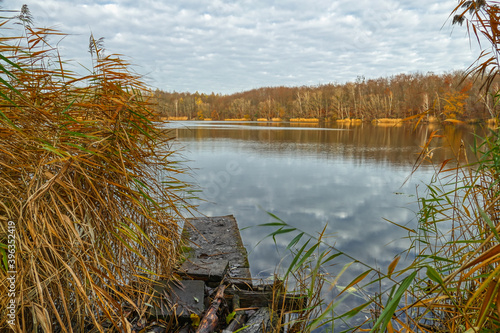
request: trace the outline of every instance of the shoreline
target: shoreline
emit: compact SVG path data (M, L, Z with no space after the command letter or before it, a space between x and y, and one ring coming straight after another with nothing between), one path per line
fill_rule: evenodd
M210 118L200 119L188 119L188 117L161 117L160 120L168 122L185 121L189 122L194 121L231 122L265 123L306 123L310 124L329 123L333 123L351 125L356 125L370 123L379 126L400 126L405 123L413 123L418 122L426 124L437 124L442 123L451 124L466 125L485 124L491 126L498 126L499 120L495 118L483 119L467 119L465 120L449 119L440 120L435 117L430 117L430 119L423 119L419 121L417 118L406 119L400 118L377 118L369 120L359 119L355 118L337 119L300 118L283 119L279 118L272 118L271 120L263 118L254 119L240 118L230 118L215 120Z

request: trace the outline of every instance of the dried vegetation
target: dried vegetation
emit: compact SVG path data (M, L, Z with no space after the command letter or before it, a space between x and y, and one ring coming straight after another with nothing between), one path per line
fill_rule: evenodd
M152 281L160 277L168 278L175 263L179 238L178 225L185 202L186 185L176 177L185 171L177 164L177 155L169 149L169 137L148 105L148 93L139 76L132 72L127 63L115 56L104 54L102 39L90 38L90 50L93 66L87 75L79 75L68 70L55 45L64 35L54 29L34 29L28 8L24 6L20 16L4 19L0 24L0 140L0 249L4 257L0 271L0 331L7 327L5 311L9 298L6 294L8 270L5 259L7 239L7 221L15 222L16 250L16 290L17 314L14 327L20 332L82 332L91 327L100 332L116 329L126 332L128 325L127 316L132 312L145 313Z

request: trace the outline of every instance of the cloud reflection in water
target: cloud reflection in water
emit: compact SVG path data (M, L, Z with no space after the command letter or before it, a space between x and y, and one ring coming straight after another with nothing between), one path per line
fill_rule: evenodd
M413 159L418 151L417 140L400 128L382 129L374 135L372 126L367 133L374 139L363 141L359 130L324 132L303 128L293 131L270 130L264 127L250 126L211 127L205 125L199 128L183 129L177 133L179 145L187 147L182 153L191 161L190 166L195 169L195 179L204 190L203 198L208 201L199 206L200 212L209 216L234 214L241 228L252 227L242 231L243 242L250 252L251 271L254 276L269 276L283 257L282 251L294 235L278 237L280 254L270 238L257 245L271 230L254 225L273 221L266 212L271 212L291 225L311 233L320 232L327 224L326 233L333 236L328 240L338 248L371 265L386 267L396 254L408 248L405 231L390 224L384 218L401 224L414 223L416 209L415 186L431 176L430 170L423 170L409 182L403 185L410 172ZM407 140L379 141L391 136L397 138L404 136Z

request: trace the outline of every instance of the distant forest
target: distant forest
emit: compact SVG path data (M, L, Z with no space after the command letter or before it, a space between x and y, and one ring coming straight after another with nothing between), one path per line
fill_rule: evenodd
M494 81L488 93L480 88L485 80L468 78L464 80L464 73L460 71L438 75L431 73L401 74L385 78L369 79L358 77L356 81L343 84L334 83L315 86L287 87L266 87L229 95L180 92L167 92L157 89L152 96L160 115L171 119L175 117L186 117L191 120L198 119L224 120L225 119L270 120L278 118L285 120L293 118L316 118L321 120L352 119L371 120L385 118L406 118L428 111L428 116L440 119L477 120L497 118L499 107L495 103L494 92L499 90L499 82Z

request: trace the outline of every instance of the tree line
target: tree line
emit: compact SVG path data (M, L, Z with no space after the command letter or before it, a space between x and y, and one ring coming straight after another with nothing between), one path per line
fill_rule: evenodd
M494 95L500 85L495 81L487 92L480 89L484 82L481 78L465 77L462 70L443 74L425 73L400 74L389 77L373 79L357 78L355 82L326 84L315 86L287 87L266 87L228 95L181 92L166 92L159 89L153 92L153 103L162 117L186 117L191 120L211 119L215 120L234 119L245 119L249 120L266 119L316 118L321 120L352 119L370 120L384 118L407 118L427 111L429 116L445 119L471 120L495 118L498 114L498 108L494 101Z

